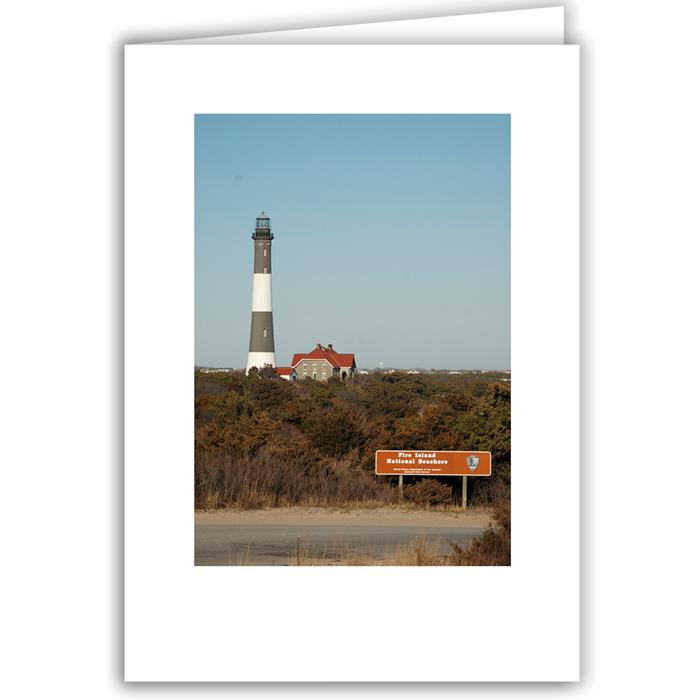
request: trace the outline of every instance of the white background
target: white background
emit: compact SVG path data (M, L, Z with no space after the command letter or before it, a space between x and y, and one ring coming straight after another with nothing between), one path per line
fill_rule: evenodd
M12 697L112 697L149 691L160 696L328 694L330 688L124 687L120 681L120 582L119 535L120 393L120 45L125 41L254 29L277 22L280 28L307 25L309 17L325 16L329 22L426 14L424 2L366 0L274 2L141 2L17 3L3 19L2 61L6 104L2 114L2 255L4 402L3 621L3 690ZM698 617L696 555L697 454L693 452L697 410L697 231L698 106L695 87L697 56L695 3L590 0L568 5L568 38L583 45L582 291L583 337L583 558L582 683L578 685L526 686L335 688L334 693L353 694L510 696L515 693L582 696L687 697L698 693L695 664ZM528 7L532 2L439 2L430 3L430 12ZM655 455L664 450L663 477Z
M126 284L126 492L126 676L128 680L578 680L578 191L578 47L572 46L128 46L126 54L125 178ZM433 567L421 572L373 567L347 568L193 568L192 514L193 220L193 114L255 111L265 113L478 113L511 115L511 254L513 407L513 542L511 567ZM478 600L447 615L434 642L437 612L474 595Z

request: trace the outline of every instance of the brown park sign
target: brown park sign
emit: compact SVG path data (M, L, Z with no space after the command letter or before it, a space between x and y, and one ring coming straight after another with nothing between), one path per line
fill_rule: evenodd
M491 453L484 451L424 451L408 450L398 451L380 450L375 453L375 474L380 475L411 475L444 476L491 476Z

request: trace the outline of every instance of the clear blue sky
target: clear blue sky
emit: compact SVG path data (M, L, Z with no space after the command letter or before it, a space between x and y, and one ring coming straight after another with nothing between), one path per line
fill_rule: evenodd
M277 364L289 364L293 353L311 350L316 343L332 343L339 352L355 352L359 367L442 368L510 368L510 115L196 115L195 120L195 305L196 365L245 367L249 341L253 261L252 230L261 209L268 213L273 234L273 309Z

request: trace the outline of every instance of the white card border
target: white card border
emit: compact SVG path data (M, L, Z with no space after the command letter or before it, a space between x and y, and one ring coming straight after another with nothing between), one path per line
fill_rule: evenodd
M578 47L567 46L160 46L126 47L125 128L125 675L127 680L176 681L569 681L578 679L579 616L578 353ZM506 568L453 569L193 567L192 560L193 176L193 115L197 113L511 113L512 121L513 567Z

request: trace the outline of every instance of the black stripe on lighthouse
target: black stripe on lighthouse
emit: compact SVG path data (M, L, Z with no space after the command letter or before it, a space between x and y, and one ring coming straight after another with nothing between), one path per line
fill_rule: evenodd
M272 312L254 311L252 314L249 352L274 352L274 337Z
M263 241L255 241L254 266L254 274L271 274L271 241L267 240Z

